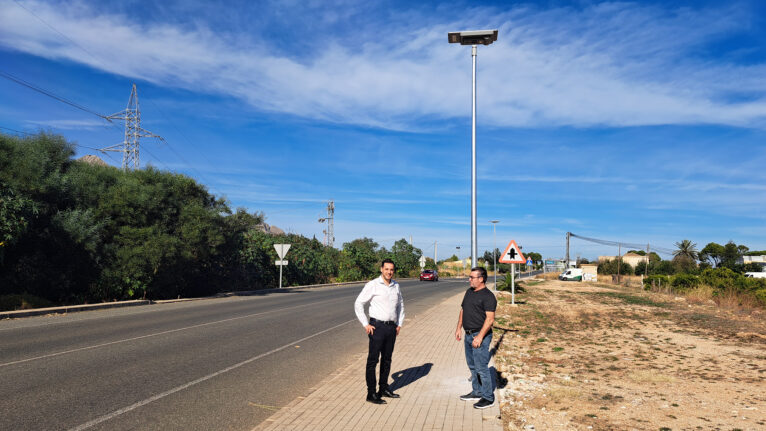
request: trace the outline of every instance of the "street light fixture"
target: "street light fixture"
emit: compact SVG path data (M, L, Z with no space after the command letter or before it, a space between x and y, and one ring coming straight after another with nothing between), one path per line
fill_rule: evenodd
M495 230L496 224L500 221L498 220L491 220L490 223L492 223L493 229L493 252L494 274L494 289L497 290L497 273L496 244L496 239Z
M449 43L458 43L462 45L472 45L472 67L472 154L471 221L471 257L472 267L477 267L477 224L476 217L477 213L476 194L476 66L477 44L488 45L497 40L498 30L493 30L465 31L447 33Z

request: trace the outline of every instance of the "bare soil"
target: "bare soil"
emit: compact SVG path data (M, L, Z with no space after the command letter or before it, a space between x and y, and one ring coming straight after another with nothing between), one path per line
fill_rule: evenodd
M495 364L499 374L501 409L505 430L766 430L766 319L763 310L742 311L721 309L711 302L691 303L685 298L602 284L535 280L525 284L526 292L516 295L517 306L511 305L510 294L499 292L494 336L497 341Z

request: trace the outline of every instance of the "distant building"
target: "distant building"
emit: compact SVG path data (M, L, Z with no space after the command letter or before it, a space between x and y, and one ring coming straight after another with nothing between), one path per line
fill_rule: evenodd
M762 272L766 272L766 255L761 255L757 256L743 256L737 260L737 264L747 264L751 263L760 264Z
M648 257L637 254L632 252L622 255L622 261L629 264L635 268L638 263L643 262L647 262ZM608 260L615 260L619 258L619 256L599 256L598 260L600 264Z

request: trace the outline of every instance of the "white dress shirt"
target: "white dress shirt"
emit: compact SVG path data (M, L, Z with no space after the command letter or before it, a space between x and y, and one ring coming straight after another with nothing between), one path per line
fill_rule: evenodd
M398 283L392 279L390 285L386 285L382 276L368 282L364 287L358 296L354 304L354 309L357 317L364 327L370 323L364 312L364 306L369 302L369 316L377 320L386 321L395 321L397 326L402 326L404 319L404 311L403 300Z

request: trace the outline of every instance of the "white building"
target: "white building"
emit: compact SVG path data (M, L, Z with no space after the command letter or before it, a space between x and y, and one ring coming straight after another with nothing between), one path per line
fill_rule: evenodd
M737 260L737 264L744 264L755 263L761 265L761 271L766 272L766 255L761 255L757 256L743 256Z

